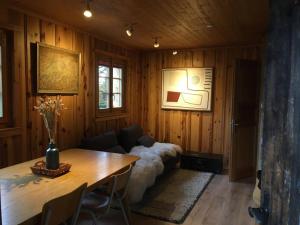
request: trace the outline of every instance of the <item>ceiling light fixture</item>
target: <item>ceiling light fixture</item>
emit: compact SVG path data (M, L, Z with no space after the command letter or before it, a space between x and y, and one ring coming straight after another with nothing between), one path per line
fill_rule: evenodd
M154 48L158 48L160 45L158 41L158 37L153 38L155 39L154 45L153 43Z
M84 16L88 18L91 18L92 17L92 13L90 9L90 1L92 0L86 0L86 7L83 13Z
M177 55L178 51L177 50L173 50L172 54L175 55Z
M131 37L133 33L133 25L130 25L126 30L126 32L127 36Z

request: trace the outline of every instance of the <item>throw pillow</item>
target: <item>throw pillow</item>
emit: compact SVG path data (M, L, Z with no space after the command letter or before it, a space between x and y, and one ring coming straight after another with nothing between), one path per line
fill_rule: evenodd
M139 145L142 145L146 147L150 147L153 146L154 142L155 144L155 139L152 137L148 135L143 135L145 136L140 137L137 141Z

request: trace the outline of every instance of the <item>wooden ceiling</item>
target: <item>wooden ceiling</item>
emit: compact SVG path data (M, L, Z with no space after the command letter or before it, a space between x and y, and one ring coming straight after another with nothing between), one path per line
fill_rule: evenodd
M162 48L187 48L258 43L262 41L265 35L268 21L268 0L92 0L91 7L94 16L90 19L84 18L82 14L85 4L85 0L9 0L12 5L23 10L33 12L73 26L96 35L112 42L141 49L149 49L153 48L153 37L160 37L159 41ZM125 33L126 24L137 23L134 28L134 33L131 38L127 37ZM212 28L208 28L207 25L212 25Z

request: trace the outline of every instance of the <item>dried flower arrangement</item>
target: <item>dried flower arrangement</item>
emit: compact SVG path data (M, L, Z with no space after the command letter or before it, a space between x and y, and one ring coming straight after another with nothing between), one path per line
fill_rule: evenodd
M60 96L56 96L56 99L51 99L49 96L48 98L44 97L40 97L37 101L38 106L34 106L34 109L38 110L40 114L43 118L45 126L48 132L50 143L55 143L55 139L57 126L57 117L60 116L62 110L65 109L64 105Z

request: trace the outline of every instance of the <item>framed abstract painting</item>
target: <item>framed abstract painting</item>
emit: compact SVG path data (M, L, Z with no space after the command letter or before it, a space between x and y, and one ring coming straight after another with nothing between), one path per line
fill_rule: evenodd
M213 68L181 68L175 69L162 69L162 108L165 109L190 110L193 111L211 111L212 103L211 104L212 98L213 72Z

